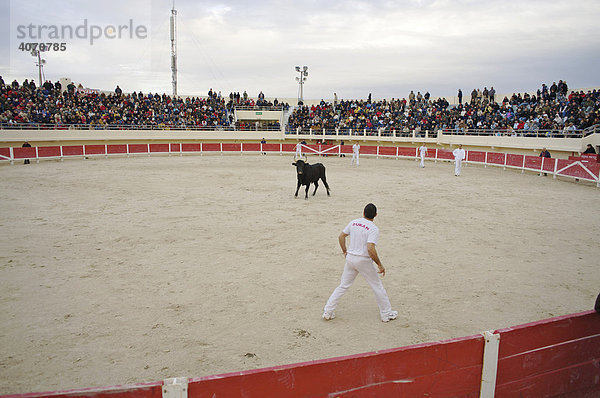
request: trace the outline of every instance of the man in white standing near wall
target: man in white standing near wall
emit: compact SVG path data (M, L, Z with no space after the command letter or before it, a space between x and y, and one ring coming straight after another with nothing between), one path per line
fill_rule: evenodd
M419 153L420 157L420 167L423 168L425 167L424 161L427 153L428 148L426 146L424 142L423 145L418 148Z
M455 160L455 176L460 176L461 168L463 159L465 159L466 155L465 151L466 150L462 149L462 144L459 144L458 148L456 148L453 152L453 153Z
M299 141L296 145L295 150L296 148L296 157L301 158L302 156L302 145Z
M358 165L359 167L359 156L360 146L358 143L354 143L352 147L353 152L351 164L352 166L355 162L357 167Z

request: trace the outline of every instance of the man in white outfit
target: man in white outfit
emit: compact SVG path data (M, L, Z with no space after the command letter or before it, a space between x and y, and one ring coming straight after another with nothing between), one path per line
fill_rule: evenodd
M359 273L364 277L374 292L379 309L381 321L386 322L397 318L398 312L393 311L386 291L377 273L385 276L385 270L379 258L376 250L379 234L379 229L373 222L378 210L374 204L370 203L364 207L363 217L351 221L343 230L338 238L339 244L346 259L340 285L333 291L324 308L323 319L330 320L335 318L335 310L339 301L346 291L352 284ZM350 236L350 242L347 250L346 246L346 236ZM378 265L378 272L373 265L373 261Z
M453 152L453 153L455 160L455 176L460 176L461 168L463 159L465 159L466 155L465 151L466 150L462 149L462 144L459 144L458 148L456 148Z
M299 158L303 157L302 156L302 145L299 141L296 145L295 150L296 148L296 152L295 156Z
M359 154L360 146L358 143L354 143L352 147L353 153L352 158L351 165L356 164L356 166L359 166Z
M425 167L424 163L425 157L427 153L427 148L424 142L423 145L418 148L419 152L421 161L420 162L420 167L423 168Z

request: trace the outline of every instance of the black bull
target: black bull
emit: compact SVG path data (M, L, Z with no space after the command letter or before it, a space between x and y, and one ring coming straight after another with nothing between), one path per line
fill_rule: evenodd
M330 196L330 189L326 180L325 167L322 163L317 163L312 165L300 160L298 160L291 164L297 168L297 188L295 194L296 198L301 185L306 185L305 196L306 200L308 197L308 191L311 183L315 184L313 195L314 196L318 187L318 180L321 179L325 186L327 191L327 195Z

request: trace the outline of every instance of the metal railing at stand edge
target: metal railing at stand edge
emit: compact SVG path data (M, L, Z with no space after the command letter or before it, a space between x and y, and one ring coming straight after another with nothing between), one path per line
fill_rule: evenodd
M337 129L292 127L288 126L284 132L288 135L305 135L322 137L323 136L357 136L368 137L372 136L379 137L401 137L424 138L437 138L438 134L445 135L491 136L520 137L549 138L581 138L594 133L596 129L590 130L514 130L471 129L448 129L430 130L386 129L382 128L376 129Z
M247 126L243 127L235 126L225 126L221 125L211 126L181 125L159 125L137 124L110 124L106 125L84 124L57 124L35 123L0 123L0 129L9 130L147 130L166 131L170 130L179 131L257 131L256 126ZM260 126L259 131L281 131L281 127L265 126Z

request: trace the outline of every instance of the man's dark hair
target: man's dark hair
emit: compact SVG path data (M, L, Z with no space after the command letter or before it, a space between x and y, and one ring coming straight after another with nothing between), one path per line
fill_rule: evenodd
M364 214L365 218L372 219L377 215L377 209L375 205L371 203L370 203L366 205L364 209Z

